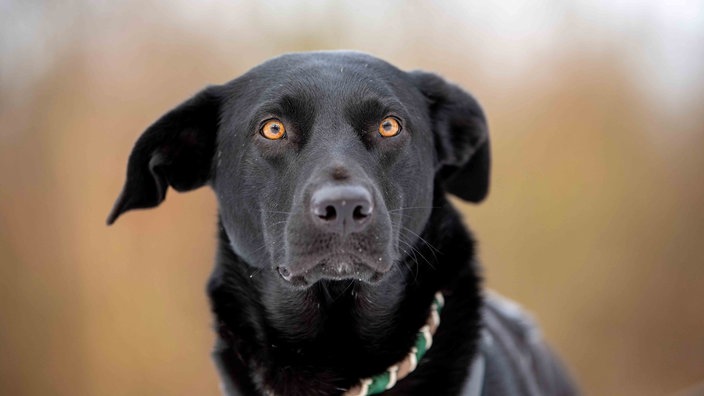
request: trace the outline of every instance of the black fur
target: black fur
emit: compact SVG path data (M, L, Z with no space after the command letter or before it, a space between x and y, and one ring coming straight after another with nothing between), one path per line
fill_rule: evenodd
M130 157L126 185L107 221L111 223L126 210L157 206L164 198L167 186L183 191L210 184L219 201L219 239L216 265L208 286L218 337L214 356L229 395L338 395L364 377L378 374L407 355L426 317L435 291L443 291L447 301L435 342L416 370L384 395L449 395L460 394L480 337L482 302L473 240L445 196L445 191L472 202L479 202L488 194L490 161L488 131L481 108L468 93L430 73L402 71L374 57L354 52L320 52L285 55L262 64L227 84L209 87L162 117L141 136ZM369 192L374 210L363 230L344 236L324 230L311 212L311 196L325 186L354 185ZM259 133L264 122L276 118L287 127L284 140L268 140ZM384 138L376 131L380 121L391 115L403 126L400 135Z

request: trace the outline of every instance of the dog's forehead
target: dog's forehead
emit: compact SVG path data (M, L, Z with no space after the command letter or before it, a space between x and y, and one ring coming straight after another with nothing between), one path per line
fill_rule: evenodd
M328 71L340 69L343 73L346 67L349 71L354 71L361 72L366 71L369 75L381 73L391 75L395 72L400 72L397 68L385 61L365 53L350 51L321 51L317 52L309 52L285 54L267 61L254 68L253 70L287 71L292 72L321 71Z
M380 59L364 53L347 51L325 51L287 54L274 58L255 67L240 78L261 91L283 88L287 91L292 90L299 90L319 94L342 95L346 93L356 94L360 91L374 92L380 95L391 94L404 86L408 80L405 73L392 65Z

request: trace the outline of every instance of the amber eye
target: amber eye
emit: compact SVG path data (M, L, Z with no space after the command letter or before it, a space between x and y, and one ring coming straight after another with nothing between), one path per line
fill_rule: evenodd
M283 138L285 135L286 130L282 122L275 119L273 119L266 122L260 130L260 134L266 138L272 140L277 140Z
M396 118L392 117L388 117L384 119L379 125L378 130L379 134L384 137L392 137L398 135L402 129L400 124Z

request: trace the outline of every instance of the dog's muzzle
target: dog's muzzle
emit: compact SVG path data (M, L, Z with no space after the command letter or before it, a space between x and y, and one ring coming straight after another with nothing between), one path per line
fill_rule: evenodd
M358 184L345 183L321 186L312 192L306 208L306 212L290 219L294 223L289 227L288 260L276 269L283 279L295 286L308 286L322 279L340 280L351 279L372 283L378 282L391 267L392 259L389 248L390 220L384 221L385 210L379 211L375 204L374 195L368 188Z

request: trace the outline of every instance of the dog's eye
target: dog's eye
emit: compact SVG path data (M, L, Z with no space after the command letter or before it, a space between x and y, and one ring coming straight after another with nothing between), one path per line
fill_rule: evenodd
M402 128L399 122L396 118L392 117L385 117L379 125L378 130L379 134L384 137L392 137L397 135L401 132Z
M286 132L285 127L281 121L273 119L266 122L262 127L259 133L266 138L272 140L276 140L280 139L284 137Z

